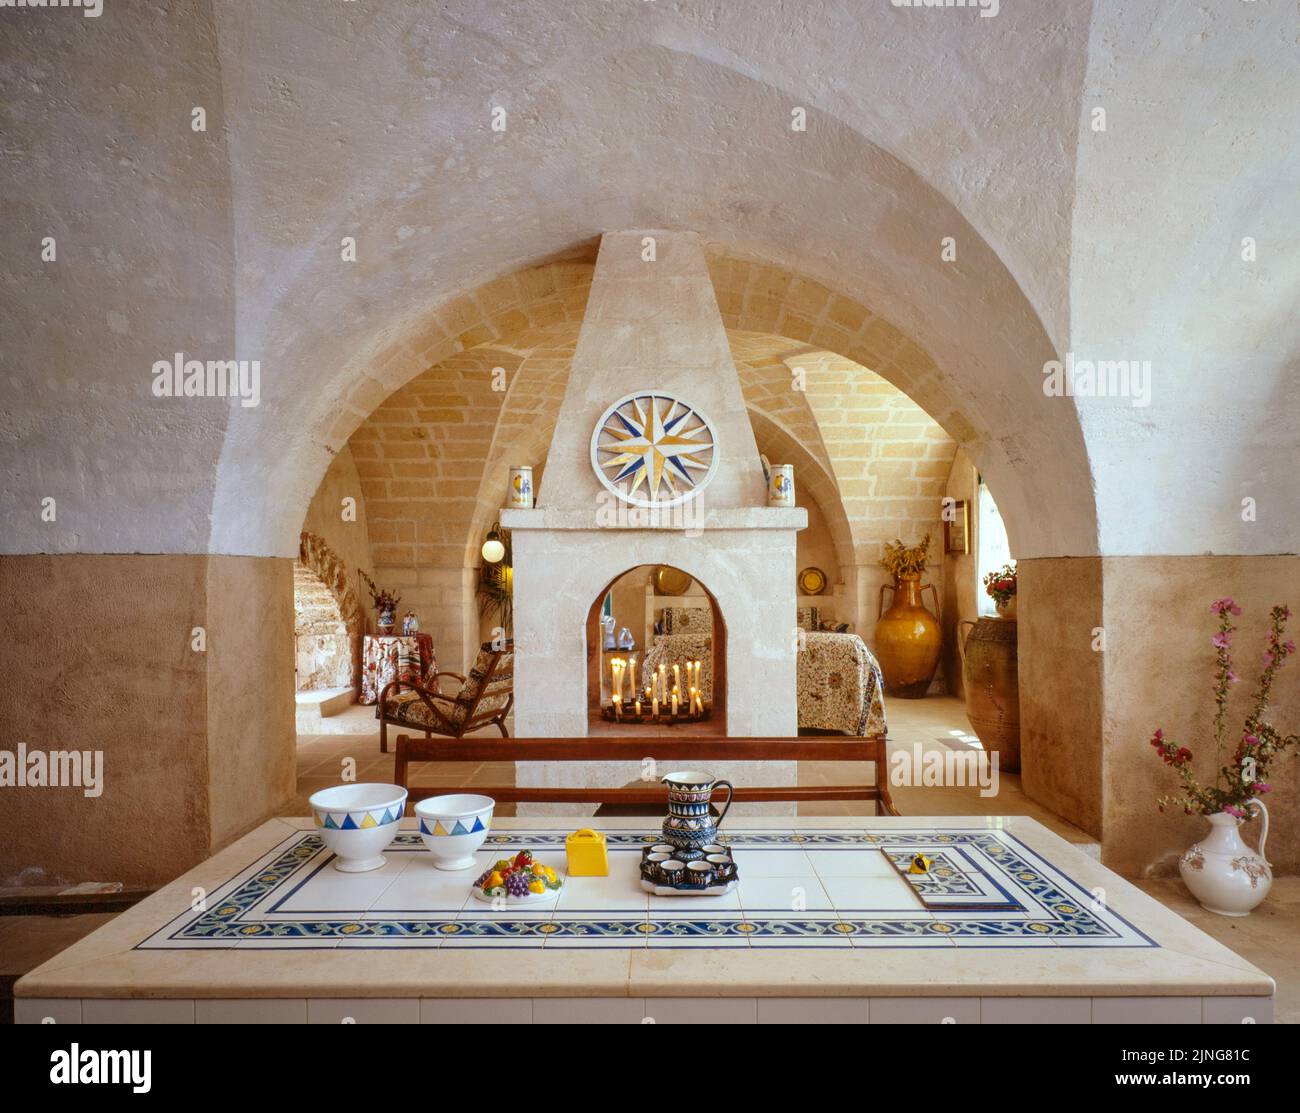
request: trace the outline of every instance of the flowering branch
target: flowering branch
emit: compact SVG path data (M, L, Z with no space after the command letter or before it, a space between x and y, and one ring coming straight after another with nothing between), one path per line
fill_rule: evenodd
M1231 620L1243 612L1231 598L1221 598L1211 604L1211 611L1219 616L1219 629L1210 641L1216 652L1215 678L1213 691L1216 707L1214 726L1217 770L1213 786L1202 786L1191 771L1192 751L1166 739L1163 730L1157 729L1150 742L1165 763L1175 769L1182 783L1181 799L1162 795L1157 801L1162 811L1168 805L1178 803L1187 814L1225 812L1239 818L1247 818L1251 800L1272 790L1266 774L1271 760L1289 748L1300 746L1300 734L1281 735L1266 719L1274 678L1287 657L1297 652L1295 642L1285 638L1285 627L1292 614L1287 606L1276 606L1271 609L1268 645L1252 711L1245 721L1242 736L1229 761L1223 762L1229 692L1239 678L1233 670L1231 656L1232 635L1237 631Z

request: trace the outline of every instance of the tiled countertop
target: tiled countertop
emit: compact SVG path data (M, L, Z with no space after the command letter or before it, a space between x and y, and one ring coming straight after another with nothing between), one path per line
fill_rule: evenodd
M600 826L610 837L610 878L570 878L555 905L498 914L467 896L477 870L452 875L435 870L409 819L380 872L346 875L334 871L309 819L274 819L24 977L14 990L19 998L211 998L738 997L1270 997L1272 979L1040 825L1025 817L739 818L725 827L742 877L738 889L720 898L657 898L640 891L635 874L641 842L657 837L652 819L604 819ZM564 834L591 820L497 818L480 858L485 863L525 843L562 870ZM926 884L929 909L883 857L922 847L945 868Z

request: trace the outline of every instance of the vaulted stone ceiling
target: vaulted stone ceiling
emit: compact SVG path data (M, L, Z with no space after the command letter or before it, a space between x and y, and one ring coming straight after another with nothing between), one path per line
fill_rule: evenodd
M58 13L8 12L0 80L6 175L3 375L4 551L293 553L298 519L334 452L377 404L432 362L463 349L462 299L553 260L586 259L600 232L620 227L690 227L730 260L714 274L727 325L780 333L873 366L872 359L835 341L837 298L895 332L897 361L875 368L944 422L997 487L1018 556L1161 552L1286 552L1300 547L1297 288L1294 144L1300 105L1276 90L1297 71L1292 4L1134 5L1115 0L1004 3L994 20L967 9L906 9L838 0L781 5L578 2L564 6L461 2L312 5L245 0L176 0L90 21ZM151 364L175 353L262 360L264 402L255 408L150 398ZM1152 360L1153 400L1044 398L1042 364L1073 351L1079 358ZM760 287L775 277L786 318L808 297L808 336L771 324ZM45 495L59 498L58 524L41 523L32 508ZM59 261L42 263L38 244L53 234ZM1242 522L1241 498L1259 498L1258 520ZM357 262L340 260L342 238L356 237ZM192 107L207 109L208 131L191 130ZM505 131L492 130L493 108L506 109ZM562 314L578 286L553 294Z
M365 494L372 555L377 565L476 567L480 540L500 510L509 465L530 464L539 482L578 336L578 320L540 324L553 315L544 296L540 314L534 306L511 309L500 317L524 327L451 356L416 376L377 407L348 440ZM873 372L849 360L784 337L732 329L727 332L759 446L775 462L797 463L798 484L821 508L843 568L879 559L881 541L936 529L938 501L956 446L921 408ZM477 324L462 335L470 339L487 333ZM821 422L831 425L824 440Z

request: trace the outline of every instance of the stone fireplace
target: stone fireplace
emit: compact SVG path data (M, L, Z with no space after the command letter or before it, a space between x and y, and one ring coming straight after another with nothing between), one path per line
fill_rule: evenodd
M760 458L700 243L693 233L630 230L603 236L585 316L534 510L504 510L501 523L514 534L514 632L517 644L515 724L519 737L588 735L588 615L592 599L619 575L638 565L671 564L710 588L725 623L726 732L729 736L796 735L796 533L808 523L803 508L769 508ZM695 496L667 508L631 506L602 485L593 464L593 430L613 402L642 390L681 399L710 420L717 464L707 485ZM544 770L519 767L519 784L543 783ZM762 776L771 784L795 772L769 762Z

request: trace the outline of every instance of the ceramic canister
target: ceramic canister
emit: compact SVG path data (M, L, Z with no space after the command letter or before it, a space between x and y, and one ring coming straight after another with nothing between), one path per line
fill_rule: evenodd
M772 465L768 488L768 506L773 507L792 507L796 506L794 482L794 465Z
M509 470L509 476L507 502L507 507L514 509L533 509L533 479L531 466L512 466Z

